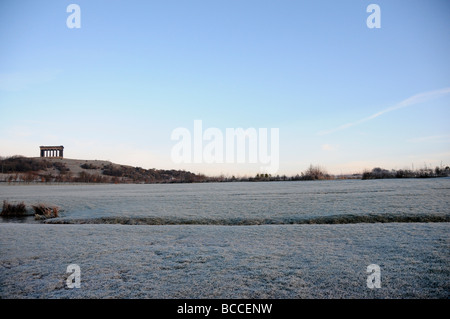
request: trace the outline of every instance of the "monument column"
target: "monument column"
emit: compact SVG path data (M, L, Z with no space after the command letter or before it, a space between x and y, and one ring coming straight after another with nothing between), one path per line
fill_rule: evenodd
M63 151L64 147L62 145L60 146L40 146L40 156L43 157L63 158Z

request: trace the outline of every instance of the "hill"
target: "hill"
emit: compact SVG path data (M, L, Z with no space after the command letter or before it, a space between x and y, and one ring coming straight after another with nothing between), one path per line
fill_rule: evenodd
M205 181L206 177L202 175L198 175L187 171L177 170L146 169L113 163L109 161L95 160L85 160L61 158L50 158L14 156L0 160L1 171L0 176L0 182L28 182L32 183L43 182L69 182L92 183L181 183L200 182Z

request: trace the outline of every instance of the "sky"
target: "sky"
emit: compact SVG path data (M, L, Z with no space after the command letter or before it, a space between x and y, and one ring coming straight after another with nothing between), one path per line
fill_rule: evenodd
M258 141L267 141L267 150L276 166L270 173L292 175L302 172L310 165L319 165L332 174L350 174L377 167L392 169L431 167L450 164L450 2L445 0L334 1L266 0L153 0L144 1L62 0L32 1L2 0L0 7L0 156L22 155L37 157L40 145L64 145L65 158L108 160L120 164L159 169L182 169L209 175L225 175L252 176L267 169L260 156L256 163L244 162L174 161L173 150L188 138L173 139L173 134L179 127L189 132L192 150L196 141L201 141L200 149L204 152L210 142L202 133L211 128L222 135L214 135L214 143L221 137L225 146L227 129L256 129ZM379 14L366 10L370 4L378 4ZM380 28L369 28L367 19L379 22ZM269 140L274 128L279 132L277 140ZM78 4L79 12L68 10L69 4ZM200 135L196 135L195 122L202 124ZM268 136L260 135L261 129L269 132ZM80 27L69 28L77 21Z

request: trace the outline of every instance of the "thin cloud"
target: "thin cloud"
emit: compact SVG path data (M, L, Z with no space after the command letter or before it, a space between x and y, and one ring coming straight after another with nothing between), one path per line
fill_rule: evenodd
M336 128L324 131L319 132L318 135L322 136L349 128L363 123L374 119L384 114L403 108L428 101L445 95L450 93L450 88L446 88L438 90L431 91L418 94L408 98L400 102L395 105L380 111L369 116L354 122L347 123Z
M338 146L336 145L327 144L323 144L321 147L322 150L325 151L333 151L337 150Z

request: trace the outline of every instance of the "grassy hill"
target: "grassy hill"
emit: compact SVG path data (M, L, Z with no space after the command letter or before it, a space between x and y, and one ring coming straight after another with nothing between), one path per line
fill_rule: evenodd
M69 182L92 183L184 183L205 181L205 176L196 174L186 171L174 170L146 169L124 165L116 164L108 161L96 160L84 160L61 158L50 158L14 156L0 160L0 182Z

